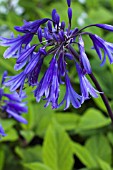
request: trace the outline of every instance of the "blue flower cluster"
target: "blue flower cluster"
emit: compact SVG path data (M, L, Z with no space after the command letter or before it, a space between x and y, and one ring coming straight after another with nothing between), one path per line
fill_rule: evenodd
M25 124L27 123L27 120L25 119L20 115L23 113L27 113L28 111L27 107L25 102L22 102L22 98L23 100L26 96L24 92L23 91L21 97L18 96L20 95L16 92L9 94L10 93L5 93L3 89L3 88L4 87L0 88L0 107L1 117L4 118L8 118L12 117L18 121ZM3 128L2 129L2 125L0 125L0 135L4 136L6 135ZM5 79L6 75L7 77L7 72L5 71L3 75L2 81L1 84L3 86Z
M85 52L84 43L82 36L84 35L88 35L92 41L94 46L93 48L96 52L99 58L102 61L101 66L105 63L107 56L109 59L110 63L113 63L113 44L108 42L107 42L97 35L93 34L89 32L84 32L85 28L95 26L109 31L113 31L113 26L105 24L95 24L89 25L81 29L76 28L71 30L72 13L71 4L71 0L67 0L68 9L67 11L69 23L67 28L64 21L60 21L60 17L55 8L52 11L52 18L46 18L29 22L25 21L23 26L14 26L15 30L22 34L17 37L12 36L9 38L0 37L0 45L9 47L4 54L4 58L8 58L12 57L16 58L16 63L14 69L18 71L22 69L22 72L14 76L8 77L9 78L4 84L5 86L9 86L11 91L16 91L19 87L20 91L20 97L22 94L22 90L26 82L30 86L35 87L34 94L38 103L42 98L46 101L45 107L51 104L52 108L57 108L61 106L65 102L65 110L72 104L74 108L79 108L83 102L91 96L96 98L100 92L95 89L89 81L86 76L92 74L91 66L88 58ZM78 74L79 79L80 83L80 94L78 94L72 86L70 80L67 68L68 60L73 63ZM50 57L50 63L42 78L39 80L40 73L45 57ZM58 101L60 93L60 85L65 83L66 89L64 97L60 103ZM37 39L37 44L33 44L31 43L34 37L38 38ZM74 48L74 45L77 45L78 49L78 53ZM105 53L103 57L102 51ZM10 110L10 114L12 113Z

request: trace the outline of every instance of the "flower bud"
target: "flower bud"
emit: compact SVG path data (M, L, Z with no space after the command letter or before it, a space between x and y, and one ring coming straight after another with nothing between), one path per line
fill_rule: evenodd
M56 12L57 13L55 8L54 10L53 8L52 13L52 19L54 22L56 17L55 16Z
M38 33L38 38L41 43L42 41L42 30L39 26Z
M71 4L71 0L67 0L67 4L69 8Z
M72 15L72 9L70 8L68 8L68 13L69 23L71 23Z
M61 23L61 29L63 29L64 31L65 26L65 22L63 20Z
M49 22L47 23L49 31L52 32L52 25L51 21L47 21Z
M59 26L60 18L60 17L56 12L55 17L55 21L58 26Z

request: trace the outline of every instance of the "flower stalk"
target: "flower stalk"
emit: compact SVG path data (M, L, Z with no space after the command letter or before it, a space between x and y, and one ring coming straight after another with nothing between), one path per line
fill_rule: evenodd
M113 124L113 113L108 101L108 100L105 94L104 93L100 93L100 95L105 105L109 115L112 121ZM90 77L94 83L98 91L102 92L102 89L98 82L92 72L91 74L89 74Z

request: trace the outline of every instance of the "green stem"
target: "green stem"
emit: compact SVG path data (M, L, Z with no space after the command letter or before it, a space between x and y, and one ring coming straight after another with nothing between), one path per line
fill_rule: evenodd
M109 115L112 121L113 124L113 113L108 101L108 100L104 93L100 93L100 95L105 105ZM102 92L102 88L100 86L98 82L93 74L94 73L88 75L90 76L90 77L94 83L98 91Z

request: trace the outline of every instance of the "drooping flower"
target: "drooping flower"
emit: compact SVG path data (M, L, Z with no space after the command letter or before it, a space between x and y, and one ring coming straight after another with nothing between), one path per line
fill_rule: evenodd
M94 45L94 49L95 49L100 59L101 60L102 60L101 66L102 65L104 64L106 60L106 56L108 56L110 63L111 65L113 62L113 43L106 42L106 41L101 38L97 35L91 34L89 34L89 35L92 40ZM102 52L101 50L105 51L104 52L104 57L103 59Z
M9 58L13 56L16 52L20 50L21 47L22 49L22 44L26 45L30 44L29 43L32 39L33 35L30 33L26 34L22 36L18 36L17 38L12 37L14 38L9 39L1 37L0 36L0 40L2 40L0 43L1 46L11 46L5 51L4 55L4 58Z
M23 89L26 76L23 72L20 73L14 76L13 76L6 77L11 79L4 83L5 86L10 86L10 91L16 91L19 87L20 91L20 95L22 93L22 89Z
M92 72L91 69L90 63L87 56L85 52L84 45L84 43L82 38L80 35L79 40L79 47L80 55L80 59L79 59L81 64L86 72L89 74Z
M89 94L93 97L97 97L99 92L93 87L86 77L86 75L91 75L92 71L90 63L88 56L85 51L85 45L82 36L87 35L91 38L94 46L93 49L95 49L98 55L100 60L102 61L101 65L105 64L106 56L108 56L110 63L113 63L113 44L108 42L107 42L95 34L90 33L83 30L93 26L100 28L113 32L113 26L106 24L92 24L80 29L77 28L71 29L72 15L71 0L67 0L68 9L67 12L69 22L67 28L65 22L66 21L62 21L56 9L52 10L51 18L46 18L33 21L24 21L24 26L15 26L15 30L22 34L15 38L13 35L10 39L6 38L0 37L0 45L9 47L4 54L4 58L8 58L12 57L16 58L16 63L14 69L17 71L22 69L22 72L14 76L8 77L7 76L8 80L4 84L5 86L9 86L11 91L14 91L19 88L20 90L20 97L22 94L22 90L26 82L30 86L35 87L34 94L38 103L42 99L46 101L45 106L52 105L52 108L56 108L63 104L65 100L66 102L65 110L69 107L70 103L76 108L79 108L84 101L89 98ZM81 94L79 95L72 87L71 82L69 78L68 67L68 61L72 64L77 65L76 69L80 80L80 84ZM45 72L44 76L40 78L39 77L45 58L49 58L50 64ZM60 104L58 103L58 99L60 95L60 86L62 84L66 87L66 91L65 95ZM36 44L31 43L34 37L35 35L38 39ZM75 50L75 46L76 44L79 50ZM101 50L104 51L104 58L101 51Z
M5 93L5 91L1 86L0 91L0 107L1 117L6 118L11 118L11 117L22 123L26 124L27 122L27 120L21 116L23 113L27 113L28 111L27 107L25 102L22 102L23 99L27 97L26 96L24 92L22 92L21 98L17 92L9 93ZM5 79L6 75L7 77L7 72L4 72L2 79L2 81L1 85L3 86ZM6 136L5 135L4 131L1 125L0 126L0 133L2 136Z
M58 73L58 65L55 57L53 57L50 63L50 65L48 69L43 77L39 83L34 93L37 101L38 103L43 95L44 96L47 97L44 99L48 101L47 102L45 106L48 106L51 101L52 105L52 108L57 108L58 103L59 91Z
M6 112L8 117L12 117L18 121L22 123L25 123L26 125L27 121L20 115L23 113L27 113L28 110L26 106L26 103L22 102L22 99L25 98L25 94L23 92L23 97L22 95L21 100L17 92L16 92L12 94L7 94L5 93L2 95L8 99L4 99L3 102L5 103L1 106L2 112Z
M13 27L16 29L14 30L17 30L18 32L27 33L36 33L38 30L40 26L41 25L45 23L49 20L51 19L45 18L43 19L42 19L34 21L28 21L30 22L24 21L24 25L22 27L18 26Z
M75 91L71 85L70 80L67 74L66 73L65 79L66 87L66 91L65 95L63 99L59 105L59 108L64 102L65 100L66 102L66 104L64 110L65 110L70 106L70 102L72 104L74 108L79 108L83 102L84 99L83 96L81 96L75 92Z
M99 93L101 93L94 88L86 77L86 76L81 67L77 64L76 63L76 67L78 74L80 82L80 86L82 95L84 99L85 100L91 98L89 97L91 96L95 98L97 98ZM89 95L90 93L90 96Z

